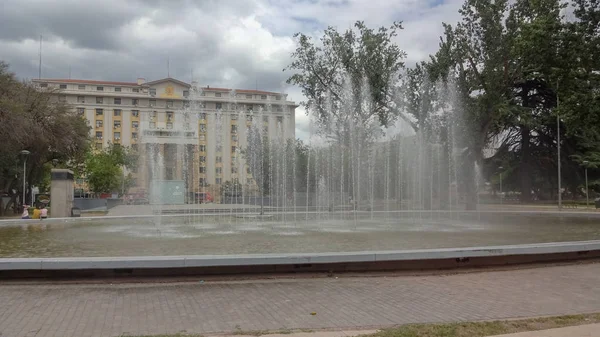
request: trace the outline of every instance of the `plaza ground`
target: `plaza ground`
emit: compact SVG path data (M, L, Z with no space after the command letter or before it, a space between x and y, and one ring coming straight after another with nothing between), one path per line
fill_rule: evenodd
M315 278L227 281L188 279L184 282L99 284L0 283L0 332L2 337L25 336L48 337L54 336L69 337L173 334L178 332L208 334L242 331L309 330L331 329L340 331L373 329L411 323L460 322L578 314L600 312L600 263L586 263L540 268L442 275L404 276L392 275Z

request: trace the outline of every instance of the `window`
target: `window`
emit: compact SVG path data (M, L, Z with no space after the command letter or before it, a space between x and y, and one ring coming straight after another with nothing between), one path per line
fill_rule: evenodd
M223 151L222 150L222 145L220 144L219 143L216 147L216 151L219 152Z
M120 132L115 132L114 135L114 140L116 141L120 140Z
M275 96L276 101L277 100L281 100L281 96Z
M97 86L96 90L99 91L104 91L104 87L102 86Z
M266 100L267 98L267 96L265 95L261 95L261 99Z
M199 169L199 173L204 174L202 173L206 173L206 167L204 166L200 166Z
M96 120L96 128L101 128L103 125L103 121L101 120Z
M132 117L139 117L139 110L132 110L131 113L132 113Z
M231 117L232 120L237 120L238 119L238 115L236 114L232 114Z
M132 105L137 106L139 103L139 99L134 99L136 98L132 99Z
M173 129L173 123L171 122L167 122L166 124L166 128L169 129Z
M222 157L221 156L217 156L216 159L216 163L221 163L222 161Z
M204 156L199 156L199 161L202 162L206 162L206 157Z
M77 96L77 102L80 103L85 103L85 97L83 96Z
M85 90L86 88L86 86L84 85L80 85L82 84L78 85L78 89L81 90Z
M237 148L236 146L231 146L231 152L234 153L236 152Z
M251 99L254 97L251 95L246 95L246 99Z
M222 97L222 94L220 93L215 93L215 97Z
M249 174L251 174L251 170L248 166L246 169L246 173Z
M215 180L216 184L221 184L222 182L222 178L216 178Z
M263 116L263 122L269 122L269 117L267 116Z
M222 109L222 103L217 103L215 104L216 108L217 109Z
M172 108L173 106L173 102L172 100L168 100L166 103L166 107L168 108Z
M167 120L170 121L173 119L174 113L172 112L166 112Z
M59 98L59 102L63 102L63 103L67 101L67 99L65 95L60 95Z
M206 138L206 136L204 135L199 135L199 139L200 141L204 141Z
M205 186L207 185L206 178L199 178L199 185L201 186Z
M201 108L206 108L206 103L204 102L201 103Z
M248 105L248 111L251 112L253 111L253 106L252 105Z
M156 123L154 122L150 122L149 125L151 129L155 129L156 127Z
M137 121L132 121L132 125L131 123L133 129L137 130L139 127L139 122Z
M235 133L233 134L237 133L237 125L231 125L231 133Z
M222 169L221 167L217 167L215 170L216 174L220 174L222 173Z
M149 106L151 107L155 107L156 105L156 100L152 99L150 100L149 101Z
M206 132L206 124L200 124L199 130L201 131L199 132Z
M80 115L84 115L85 113L85 108L77 108L77 114Z
M156 117L157 115L157 111L152 111L150 114L151 117Z
M99 108L95 109L96 111L96 115L98 116L103 115L103 109L100 109Z
M279 112L283 112L283 108L281 106L277 106L276 111Z
M199 119L204 120L206 120L206 113L200 113L199 115Z
M137 140L138 138L138 133L136 132L132 132L132 138L133 140Z
M151 88L150 87L149 92L151 96L155 96L156 94L156 90L155 88Z
M283 121L283 116L277 116L277 121L278 123L282 123Z
M236 135L232 135L231 139L233 142L237 142L238 140L238 136Z
M183 93L183 97L189 97L189 91L188 90L184 90Z
M46 83L40 83L40 87L44 88L48 87L48 84Z
M121 87L115 87L114 90L116 92L121 92Z
M252 120L252 115L246 115L246 120L251 122Z
M96 97L96 104L103 104L103 97Z
M116 118L117 117L121 116L122 110L120 109L114 109L113 114Z
M60 84L59 88L62 89L67 89L67 85L65 84Z
M137 93L139 93L139 88L132 88L132 92Z
M237 161L237 157L234 155L232 155L231 160L232 162L236 162Z
M199 145L199 151L202 152L206 152L206 145Z
M101 131L97 131L96 134L96 139L98 140L102 140L102 133Z
M115 129L122 127L121 126L121 121L114 121L114 122L113 124Z
M232 167L231 169L231 173L234 174L236 174L238 171L237 167Z

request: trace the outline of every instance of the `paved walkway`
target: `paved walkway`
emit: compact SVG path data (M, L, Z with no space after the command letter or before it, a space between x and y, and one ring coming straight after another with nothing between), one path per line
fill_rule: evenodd
M73 337L133 335L186 332L203 333L243 330L267 330L305 328L311 329L330 328L343 330L418 322L441 322L467 320L483 320L592 312L600 312L600 264L577 265L507 271L435 276L339 278L200 283L92 285L16 285L0 284L0 336Z

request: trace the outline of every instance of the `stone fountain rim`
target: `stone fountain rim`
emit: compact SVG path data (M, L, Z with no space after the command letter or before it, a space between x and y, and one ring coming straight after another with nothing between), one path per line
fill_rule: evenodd
M365 263L438 260L446 259L487 258L532 255L564 254L596 251L600 251L600 240L557 242L511 245L472 247L382 251L303 253L275 254L200 255L158 256L93 257L24 258L0 258L0 271L10 271L27 270L31 271L50 270L153 269L212 267L236 267L279 265L324 264L353 263Z

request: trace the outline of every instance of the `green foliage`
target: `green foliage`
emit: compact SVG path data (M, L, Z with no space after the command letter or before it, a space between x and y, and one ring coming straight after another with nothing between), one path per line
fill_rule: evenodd
M117 144L110 144L109 147L99 151L89 151L86 157L84 173L87 179L91 191L95 193L108 193L119 190L125 187L128 188L132 185L132 178L129 174L126 178L123 173L123 167L130 169L134 168L137 162L137 154L129 148L121 146Z
M22 187L22 168L23 158L19 157L20 150L27 150L31 153L27 158L27 177L28 185L40 185L47 174L48 164L54 159L58 159L62 162L69 162L75 165L83 161L84 155L89 143L89 128L85 120L73 112L70 107L58 101L52 90L39 90L34 83L26 81L18 81L13 73L9 72L7 63L0 61L0 144L0 192L4 193L13 194L13 190L20 191ZM11 205L0 205L0 214Z
M380 125L390 125L397 115L399 111L393 100L400 71L404 66L403 60L406 54L392 41L402 27L398 21L388 28L382 27L376 30L369 28L359 20L353 28L341 33L332 27L326 29L322 38L316 44L310 37L300 33L296 34L297 48L292 54L293 62L285 69L295 72L286 82L300 86L307 100L303 105L316 110L320 124L329 129L336 124L355 123L359 125L369 123L376 119ZM349 96L347 90L351 91Z

